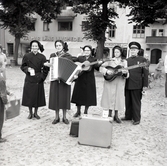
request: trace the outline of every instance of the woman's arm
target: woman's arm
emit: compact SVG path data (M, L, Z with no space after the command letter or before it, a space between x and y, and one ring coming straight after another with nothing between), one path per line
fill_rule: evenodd
M27 54L26 56L25 54L22 60L22 63L20 69L26 74L28 74L30 70L30 66L29 68L28 64L27 60L28 62L27 58Z

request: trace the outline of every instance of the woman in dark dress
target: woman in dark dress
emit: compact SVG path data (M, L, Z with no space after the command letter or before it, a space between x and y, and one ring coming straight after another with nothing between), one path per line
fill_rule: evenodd
M69 122L67 118L66 117L66 113L70 108L70 103L71 89L71 85L66 84L66 83L59 79L57 80L51 81L50 86L49 103L49 109L55 110L55 118L52 124L58 124L56 123L60 122L59 111L61 108L63 111L63 117L62 121L66 124L69 124ZM67 58L67 59L72 61L73 60L72 56L68 53L67 54L68 48L68 47L67 43L66 43L61 40L56 40L55 43L56 52L51 54L50 57L50 58L54 57L58 57ZM53 66L50 64L52 63L46 63L45 65L49 67Z
M95 80L94 69L99 70L99 62L96 63L98 64L91 65L89 69L90 70L86 70L82 71L78 77L78 78L75 83L73 92L71 102L76 104L77 108L77 112L74 115L74 117L77 117L81 115L81 106L85 106L84 114L87 114L89 106L93 106L97 105L96 92L96 85ZM93 56L93 50L91 46L89 45L87 45L83 47L83 55L78 56L77 61L81 63L82 63L86 61L91 62L89 63L94 62L98 60Z
M46 105L45 99L44 84L44 80L46 79L49 69L48 67L44 66L44 64L46 61L46 57L42 54L38 52L39 50L42 52L44 51L43 47L39 41L35 40L34 40L30 42L30 44L31 52L24 55L22 62L21 69L26 75L23 90L22 105L25 106L27 106L29 109L29 114L28 119L32 119L34 116L36 119L40 119L39 115L37 114L38 108ZM34 114L33 111L33 106L34 108Z

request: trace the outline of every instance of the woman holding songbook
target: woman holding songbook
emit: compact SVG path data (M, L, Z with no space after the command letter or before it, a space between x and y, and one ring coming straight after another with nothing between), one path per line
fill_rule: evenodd
M127 61L123 58L122 54L123 56L122 48L119 46L115 46L113 49L113 53L114 57L102 64L99 70L103 74L105 79L104 80L103 91L101 101L101 106L102 106L104 110L108 110L109 112L109 117L112 117L112 111L115 111L114 119L117 123L121 123L121 121L118 116L118 111L124 111L125 103L124 89L125 85L125 78L129 77L128 70L122 69L127 67ZM117 74L115 73L115 69L119 69L117 68L122 68L120 72Z
M67 110L70 110L70 103L71 89L71 85L66 84L63 80L58 78L55 80L51 80L50 86L49 103L49 109L55 110L55 118L52 123L52 124L56 124L60 122L59 110L62 109L63 113L63 117L62 120L65 124L69 124L69 122L67 118L66 119L66 114ZM52 66L51 59L51 58L58 57L67 59L71 61L73 61L73 60L72 56L68 53L67 54L68 48L68 47L67 43L61 40L57 40L56 42L55 40L55 45L56 51L50 55L50 62L45 64L45 65L50 67L50 76L52 73L53 67L57 68L54 66ZM64 66L64 71L65 69L68 66Z
M29 109L29 114L28 119L37 118L35 119L40 119L40 117L37 112L38 112L38 107L41 107L46 105L45 98L44 85L44 81L46 78L49 71L49 67L44 66L45 61L46 63L46 58L43 54L39 53L44 51L43 45L39 42L40 41L34 40L30 42L30 44L31 52L24 55L23 59L22 60L21 69L25 74L25 80L23 90L22 105L28 107ZM33 109L34 107L34 111L33 113Z
M96 59L93 54L93 50L91 46L90 45L86 45L82 48L83 50L83 51L82 55L78 56L79 57L75 60L83 67L81 73L79 74L77 79L76 79L73 92L71 102L76 104L77 110L77 111L74 115L74 117L77 117L81 115L81 106L85 106L84 113L85 114L89 113L88 112L88 108L91 106L95 106L97 104L96 93L96 87L94 71L95 70L99 71L99 67L101 62ZM88 66L89 67L84 67L84 66Z

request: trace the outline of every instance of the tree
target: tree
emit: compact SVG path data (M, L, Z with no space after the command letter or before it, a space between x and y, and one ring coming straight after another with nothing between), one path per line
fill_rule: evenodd
M149 26L149 24L154 24L152 23L158 22L158 19L164 19L163 25L167 23L167 5L166 0L129 0L119 0L120 4L123 6L129 6L129 7L131 10L129 14L126 16L130 17L129 19L129 23L136 22L134 23L142 25L146 26Z
M18 52L20 41L20 39L28 34L30 30L31 26L34 21L33 14L35 13L39 14L44 21L51 22L51 20L56 18L57 14L60 14L61 10L60 9L61 6L63 1L47 0L47 4L46 6L46 1L40 0L1 0L2 9L1 7L0 10L0 21L2 22L0 26L5 29L9 29L10 34L14 36L15 38L15 43L14 56L15 64L18 65Z
M73 0L74 4L73 11L76 13L82 14L86 14L87 16L87 20L86 24L83 25L85 30L84 34L84 38L93 40L97 42L97 47L96 54L98 59L104 58L103 57L104 44L106 39L105 34L107 27L111 26L109 25L114 25L114 21L112 19L116 17L118 17L118 15L114 10L113 8L108 8L108 3L109 5L110 0L80 0L76 2L74 1Z
M136 22L134 23L146 26L149 26L149 24L152 24L157 21L158 18L165 19L166 21L163 23L167 23L167 8L166 0L116 0L118 1L110 0L78 0L77 2L73 0L74 8L73 6L73 11L80 14L86 14L87 16L87 22L84 26L85 31L84 36L86 39L90 39L96 41L97 41L97 56L100 60L102 58L105 40L106 40L105 35L106 28L110 26L110 25L114 25L114 21L112 19L116 18L114 17L119 17L118 13L115 12L113 8L109 8L109 3L115 2L113 3L117 4L120 7L124 7L128 6L131 10L127 17L129 17L129 23Z

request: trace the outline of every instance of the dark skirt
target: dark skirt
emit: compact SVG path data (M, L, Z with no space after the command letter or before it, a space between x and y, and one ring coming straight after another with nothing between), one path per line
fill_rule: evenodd
M49 109L55 110L62 109L68 109L69 111L70 107L70 102L71 90L71 86L64 83L65 82L59 81L52 81L50 86L49 103Z
M34 107L38 107L45 106L46 104L45 97L44 86L43 82L41 83L35 83L25 82L24 84L23 91L22 104L23 106Z
M71 102L77 104L75 105L91 106L95 106L97 104L96 95L96 86L94 73L94 69L92 69L92 70L88 72L84 72L81 76L79 76L75 83L71 100Z

